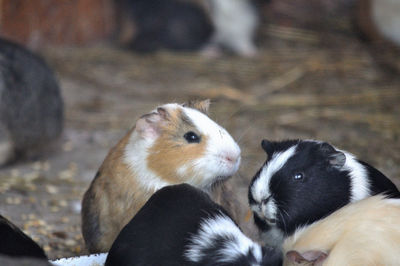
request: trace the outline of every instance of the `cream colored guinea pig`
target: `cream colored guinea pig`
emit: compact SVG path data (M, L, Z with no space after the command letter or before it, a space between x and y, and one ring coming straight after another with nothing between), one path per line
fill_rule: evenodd
M381 195L377 195L346 206L340 209L324 219L317 222L309 226L299 230L285 241L283 247L285 256L284 261L284 265L322 265L326 266L349 265L355 266L380 265L400 265L400 199L387 199Z
M93 253L108 251L121 229L128 223L154 192L165 186L174 184L187 183L207 191L217 182L232 176L238 169L241 159L239 147L227 131L213 121L206 115L209 105L209 100L182 105L174 103L161 106L150 113L142 116L131 130L120 141L116 146L111 149L83 198L82 205L82 233L88 249Z

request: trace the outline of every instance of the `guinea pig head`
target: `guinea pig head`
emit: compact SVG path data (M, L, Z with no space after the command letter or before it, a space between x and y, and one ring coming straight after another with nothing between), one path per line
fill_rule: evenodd
M350 181L346 172L342 169L346 160L345 154L326 143L315 141L290 140L278 142L263 140L262 145L268 157L266 162L253 178L249 188L249 202L256 220L266 223L269 227L277 227L286 235L291 235L298 226L309 224L320 219L349 202L350 194Z
M212 120L207 115L209 101L201 101L182 105L173 103L161 106L149 114L145 115L137 121L135 131L126 150L128 163L137 171L142 171L140 176L148 176L146 182L155 181L149 185L160 187L171 184L186 183L205 189L209 188L216 182L232 175L237 171L241 161L240 148L227 131Z

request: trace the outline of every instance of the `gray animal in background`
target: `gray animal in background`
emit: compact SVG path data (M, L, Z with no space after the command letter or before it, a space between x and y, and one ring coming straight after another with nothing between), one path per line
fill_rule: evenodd
M63 127L63 102L59 86L54 74L43 59L19 45L0 38L0 167L10 164L19 159L28 159L39 155L50 148L57 138L61 135Z

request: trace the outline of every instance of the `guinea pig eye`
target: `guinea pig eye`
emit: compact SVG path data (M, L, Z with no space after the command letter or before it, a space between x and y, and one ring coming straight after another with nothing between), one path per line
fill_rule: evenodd
M191 131L190 131L186 133L185 132L184 137L188 143L199 143L200 141L200 137L195 133Z
M300 173L296 173L294 176L295 181L296 180L300 180L304 178L304 174L299 172Z

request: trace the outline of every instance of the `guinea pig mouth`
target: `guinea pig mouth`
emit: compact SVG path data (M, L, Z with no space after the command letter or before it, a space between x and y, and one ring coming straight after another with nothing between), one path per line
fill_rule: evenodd
M271 217L271 219L265 218L265 219L267 222L268 223L272 225L276 224L277 220L276 219L272 219Z

